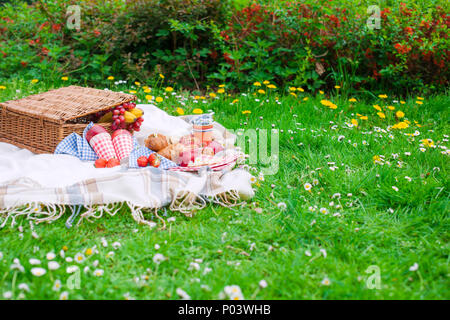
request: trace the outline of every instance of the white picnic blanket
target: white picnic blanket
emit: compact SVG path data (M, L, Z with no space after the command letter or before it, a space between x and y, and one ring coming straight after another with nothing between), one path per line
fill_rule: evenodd
M121 167L106 169L95 169L92 162L83 162L74 156L48 154L36 155L27 150L18 148L10 144L0 143L0 214L3 218L1 225L14 220L17 215L25 215L37 221L49 221L57 219L63 214L60 206L83 206L87 209L81 216L85 218L100 217L103 211L111 214L111 208L121 204L128 204L134 219L141 223L154 224L143 218L146 210L159 208L169 205L171 210L183 212L188 215L193 211L203 208L209 201L228 206L237 205L243 200L249 200L254 194L251 184L252 176L246 171L241 169L225 172L216 172L206 171L198 173L171 172L154 168L132 169ZM155 132L171 136L182 136L189 133L190 125L182 119L172 116L152 105L138 105L145 112L142 132L135 134L140 143L151 133ZM223 134L222 126L218 125L216 135L224 135L224 140L234 138Z

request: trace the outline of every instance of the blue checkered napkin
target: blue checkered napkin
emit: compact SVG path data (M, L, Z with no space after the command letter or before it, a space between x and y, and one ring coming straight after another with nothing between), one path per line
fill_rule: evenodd
M74 156L78 158L83 161L94 161L98 159L97 155L85 138L87 131L91 129L94 124L92 121L83 131L83 137L75 133L72 133L59 143L55 150L54 154L66 154ZM134 149L140 148L136 139L133 136Z
M94 151L85 138L86 133L93 125L92 121L85 129L83 133L83 137L82 137L76 133L72 133L60 142L56 148L54 154L66 154L74 156L78 158L83 161L94 161L98 159L98 157Z
M137 159L142 156L146 156L147 157L151 154L155 153L155 152L146 147L140 147L140 148L133 150L130 155L129 160L129 167L132 168L140 168L137 163ZM177 167L177 165L172 161L162 156L159 156L161 161L161 163L160 168L165 169L165 170L173 167Z

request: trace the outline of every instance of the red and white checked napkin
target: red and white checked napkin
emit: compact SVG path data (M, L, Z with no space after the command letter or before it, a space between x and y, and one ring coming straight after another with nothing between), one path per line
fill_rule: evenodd
M108 161L111 159L116 158L116 153L114 149L111 137L109 133L106 132L95 135L90 141L91 146L98 156L100 158L106 159Z
M124 158L129 157L130 154L133 149L133 140L130 134L118 134L112 141L112 142L114 149L119 161L120 161Z

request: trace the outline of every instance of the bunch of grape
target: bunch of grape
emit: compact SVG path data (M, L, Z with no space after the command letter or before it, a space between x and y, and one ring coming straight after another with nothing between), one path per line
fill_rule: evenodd
M140 131L140 128L144 119L142 118L143 112L141 109L136 108L136 104L133 102L126 102L121 105L105 111L97 115L98 122L104 123L107 122L113 122L111 127L113 131L120 129L125 129L129 131Z

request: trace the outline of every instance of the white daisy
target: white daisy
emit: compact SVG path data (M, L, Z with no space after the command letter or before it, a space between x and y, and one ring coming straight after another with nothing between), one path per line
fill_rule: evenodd
M322 281L321 284L327 286L329 286L331 284L331 280L330 282L329 278L325 277Z
M52 290L55 291L59 291L61 289L62 285L60 280L56 280L53 285Z
M30 260L29 258L29 263L32 265L37 265L41 264L41 261L39 259L31 258Z
M85 256L81 253L77 253L74 258L74 261L77 263L81 263L85 260Z
M18 285L18 289L20 290L29 292L30 291L29 286L25 283L21 283Z
M97 270L94 270L93 274L95 275L93 276L99 277L103 276L104 272L104 270L100 269L95 269Z
M153 260L154 263L159 264L165 260L166 260L166 257L163 257L165 256L159 253L158 253L154 255Z
M265 288L269 285L268 284L266 280L262 280L259 282L259 286L264 289Z
M408 269L413 272L418 270L419 267L418 263L415 263Z
M44 268L36 267L31 269L31 273L35 276L40 277L46 274L46 270Z
M182 300L191 300L191 298L185 291L180 288L177 288L176 291L176 293L180 296Z
M49 263L48 261L48 269L50 270L54 270L59 269L60 265L58 262L54 261L50 261Z
M69 296L69 293L66 291L65 291L61 293L59 297L59 300L68 300Z
M47 260L51 260L55 259L56 255L52 252L48 252L46 256Z

